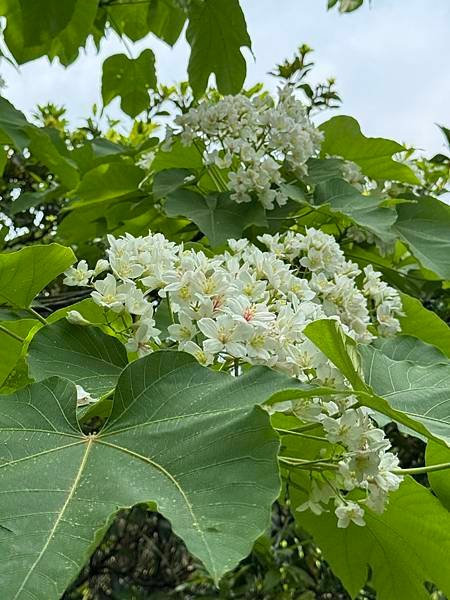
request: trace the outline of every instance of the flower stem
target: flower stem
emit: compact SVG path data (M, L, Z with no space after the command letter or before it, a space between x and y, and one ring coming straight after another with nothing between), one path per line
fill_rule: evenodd
M166 300L168 308L168 310L171 322L173 324L175 323L174 318L173 312L170 299L170 295L168 291L166 295Z
M17 341L21 343L25 342L24 341L24 339L15 333L11 331L5 327L1 325L0 326L0 331L8 335Z
M25 310L35 318L45 325L49 324L48 323L48 322L45 318L32 308L31 307L25 308L27 309Z
M285 434L299 436L304 438L316 440L321 441L328 442L328 440L324 437L311 435L309 434L303 433L300 431L281 429L283 428L275 428L276 431L282 434Z
M423 474L431 472L440 471L450 469L450 462L446 463L425 466L423 467L400 469L392 469L392 473L400 475L408 475Z

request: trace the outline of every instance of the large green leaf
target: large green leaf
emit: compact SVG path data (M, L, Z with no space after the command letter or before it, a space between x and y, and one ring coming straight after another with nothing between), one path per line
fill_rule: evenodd
M444 279L450 279L450 207L443 202L432 197L421 197L413 204L402 204L397 207L398 217L395 228L407 245L414 256L427 268L431 270Z
M6 333L5 329L20 338L25 339L29 332L38 322L33 319L18 319L20 320L0 321L0 388L17 363L22 351L23 343Z
M5 40L9 49L18 63L24 63L40 56L46 55L51 59L58 56L63 64L67 65L75 60L78 55L78 48L84 44L93 24L97 9L97 3L90 0L37 0L30 1L24 0L2 0L3 15L7 16L7 24L5 32Z
M402 308L404 315L400 317L401 331L406 334L409 334L437 347L450 359L450 327L443 321L432 311L426 309L419 300L405 294L401 294L402 302Z
M119 375L128 362L125 347L115 338L107 335L97 328L92 326L79 326L71 324L65 318L46 326L39 330L31 341L28 352L28 360L30 375L35 381L40 381L52 376L60 376L80 385L94 397L99 397L115 388Z
M432 581L445 593L450 594L450 571L447 566L450 553L450 514L430 492L410 478L406 478L398 491L390 494L390 502L382 516L366 510L366 524L363 528L352 524L346 529L337 529L335 516L330 512L317 516L310 512L294 512L298 524L312 534L334 572L340 579L352 597L356 596L367 580L369 566L372 573L370 584L377 591L377 600L429 600L430 596L424 586L425 582ZM307 499L298 487L290 487L290 498L294 508ZM295 473L292 477L296 485L303 486L308 483L305 476Z
M255 225L263 227L267 225L263 208L261 204L256 202L239 204L232 200L229 193L215 193L205 197L194 191L183 189L179 189L169 194L165 206L165 211L169 217L183 216L193 221L208 238L211 246L219 246L231 238L240 238L244 230L251 225Z
M148 26L155 35L170 45L174 45L181 33L186 19L186 14L177 3L170 0L152 0L149 7L148 18Z
M134 118L140 113L149 108L149 90L155 88L157 83L155 68L155 58L151 49L144 49L137 59L132 59L123 54L119 54L108 57L103 64L102 87L102 97L105 105L109 104L117 96L121 96L121 107L124 112Z
M144 176L144 171L127 160L121 160L102 164L87 172L82 179L74 193L79 200L77 203L73 202L72 206L100 203L138 191L138 187Z
M51 172L58 176L62 184L69 189L75 188L79 182L79 174L74 162L64 155L64 150L61 152L61 146L65 144L61 139L59 147L54 143L51 129L33 127L29 126L26 131L30 140L29 149L32 155L49 168ZM55 130L52 131L57 134Z
M148 18L149 8L153 2L142 2L130 3L129 0L116 0L107 7L111 24L118 33L124 34L134 42L146 36L149 32L149 27L147 22Z
M422 365L406 360L395 360L386 355L380 350L368 345L358 345L344 334L336 320L318 320L305 327L305 334L329 359L344 375L348 380L361 403L381 413L426 437L450 445L450 362ZM393 354L392 344L388 353Z
M8 100L0 96L0 144L7 144L11 143L16 146L19 150L23 150L28 145L28 137L25 131L25 129L29 124L22 112L18 111Z
M64 271L75 262L75 255L71 249L57 244L35 245L23 248L16 252L0 254L0 304L22 308L27 308L38 293L58 275Z
M450 362L442 363L420 364L405 360L394 360L379 350L369 346L359 346L366 381L375 394L384 398L400 417L400 422L408 426L414 421L413 429L430 437L443 441L450 446Z
M448 467L450 464L450 449L436 443L429 441L426 448L426 465L429 466L446 464L448 468L441 470L432 471L427 474L427 477L433 491L445 507L450 511L450 471Z
M238 0L205 0L201 2L192 2L189 11L189 23L186 33L186 37L191 47L191 53L188 66L189 80L192 88L196 96L200 96L205 91L211 73L215 74L218 90L223 94L235 94L241 90L246 76L246 63L241 51L242 47L251 47L251 41L248 34L245 19Z
M407 335L399 335L383 338L379 338L374 341L373 346L379 350L385 355L390 358L397 361L402 361L406 360L424 366L429 365L433 365L437 363L449 363L448 359L438 348L419 339L419 338Z
M48 600L57 600L82 566L95 533L119 507L153 501L159 511L171 521L174 530L186 543L190 551L201 559L216 581L249 553L254 542L269 524L272 503L278 496L280 487L277 463L278 439L270 425L268 413L256 406L291 380L267 369L255 369L238 378L203 368L188 354L164 351L152 354L128 366L120 377L111 416L105 428L95 435L84 435L79 429L75 414L75 389L68 381L55 378L38 383L2 400L0 420L1 485L0 522L1 588L5 597L21 600L31 596Z
M393 160L391 156L406 149L395 141L381 138L367 138L361 132L360 126L354 118L347 116L336 116L327 121L320 126L325 135L321 148L323 154L342 157L358 164L365 175L371 178L379 180L391 180L414 184L420 183L411 169L407 166Z
M363 195L350 184L343 180L338 178L325 181L317 185L315 192L315 199L318 204L329 204L332 212L337 212L348 217L355 223L361 226L376 235L384 241L390 241L394 239L394 235L392 230L392 226L396 220L397 216L394 209L380 206L380 198L373 196L369 196Z

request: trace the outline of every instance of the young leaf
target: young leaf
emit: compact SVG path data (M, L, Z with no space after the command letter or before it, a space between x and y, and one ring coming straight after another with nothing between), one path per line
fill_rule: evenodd
M298 524L312 534L334 572L339 577L351 596L355 597L366 582L369 566L372 573L370 584L377 591L377 600L429 600L430 596L424 586L425 582L432 581L445 593L450 593L450 572L447 566L450 553L450 541L448 535L450 527L450 514L428 490L408 477L396 492L391 493L389 504L383 514L379 515L367 510L365 518L366 524L363 528L352 524L347 529L337 529L335 516L331 511L317 516L309 511L303 512L293 511ZM297 486L290 488L290 497L294 508L307 499ZM293 481L300 486L305 483L304 476L294 474Z
M250 552L252 545L269 524L271 507L280 490L277 460L279 441L270 424L269 415L256 405L267 399L277 390L289 385L290 379L266 369L257 369L237 378L203 368L190 355L162 350L129 365L120 376L109 421L98 434L85 436L79 429L75 414L75 388L66 380L54 378L38 383L2 400L0 419L0 475L2 495L0 522L5 529L0 535L0 554L2 558L2 591L5 597L26 600L31 595L48 600L57 600L80 569L96 532L119 507L154 501L159 511L170 520L175 533L184 539L190 551L201 559L216 581Z
M325 135L321 148L322 153L342 157L358 164L365 175L376 180L391 180L413 184L420 184L417 178L409 167L393 160L391 156L406 149L395 141L381 138L368 138L363 135L357 121L351 117L345 116L336 116L327 121L320 126Z
M397 206L398 218L394 228L408 246L412 254L426 267L444 279L450 279L450 207L443 202L433 197L423 197L418 199L416 203Z
M71 325L65 318L40 329L33 338L30 344L28 352L28 360L30 375L35 381L40 381L52 376L59 376L81 386L94 397L97 398L114 389L121 372L128 362L125 348L117 339L106 334L96 327Z
M230 238L240 238L244 230L251 225L255 225L263 227L267 225L262 205L255 202L243 204L238 204L230 198L230 193L215 193L205 197L194 191L183 189L179 189L169 195L165 205L165 212L169 217L183 216L193 221L208 238L210 243L214 247L222 245Z
M251 48L251 41L247 31L245 19L238 0L205 0L201 2L192 2L189 10L189 22L186 34L187 40L191 47L191 53L188 67L189 81L196 97L202 95L206 89L211 72L215 74L218 90L223 94L235 94L241 90L246 76L246 63L241 51L241 46Z
M116 96L121 96L121 109L133 118L149 107L149 96L148 91L155 88L157 84L154 53L149 49L145 49L137 59L131 59L122 53L108 57L103 64L102 87L102 97L105 105L109 104Z
M16 252L0 254L0 304L21 308L28 308L35 296L49 283L76 261L76 257L71 249L54 243L47 245L35 245L23 248Z

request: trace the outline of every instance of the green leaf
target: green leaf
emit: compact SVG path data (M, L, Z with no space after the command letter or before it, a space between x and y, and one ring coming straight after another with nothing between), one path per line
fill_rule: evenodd
M74 194L80 200L76 203L72 203L72 207L89 204L101 203L105 201L121 197L134 192L138 192L139 185L144 177L144 171L127 160L122 160L102 164L87 172L82 179Z
M192 2L189 10L189 22L185 37L192 48L188 67L189 81L196 97L202 95L206 89L211 72L215 74L218 90L223 94L236 94L241 90L246 76L246 63L241 51L242 46L251 48L251 41L248 34L245 19L238 0L205 0L201 2Z
M22 319L14 321L0 321L0 388L16 365L21 355L23 345L20 341L15 339L2 330L4 328L23 339L25 339L31 329L36 325L37 321L33 319Z
M418 185L420 182L409 167L393 160L392 155L399 152L406 151L404 147L394 141L381 138L368 138L363 135L357 121L351 117L345 116L336 116L322 124L320 128L325 135L321 148L323 154L342 157L358 164L365 175L376 180L391 180Z
M305 328L304 333L327 357L342 373L348 380L354 389L363 391L367 390L360 371L359 358L355 342L346 336L339 325L338 321L331 319L323 319L312 322Z
M308 170L307 177L308 180L315 185L327 182L329 180L342 178L343 164L343 160L334 158L318 159L312 158L308 160L307 165Z
M23 248L16 252L0 254L0 305L4 304L18 308L28 308L35 296L61 273L74 263L76 259L72 249L56 244L48 245L35 245Z
M157 172L172 169L184 169L201 170L203 166L202 154L194 145L186 146L182 144L179 138L176 138L169 151L165 151L160 148L155 157L152 163L151 168L153 172Z
M44 599L59 598L72 578L80 571L96 532L118 508L153 501L160 512L171 521L175 533L183 539L191 552L202 560L216 581L249 553L254 542L270 523L271 505L280 491L277 461L279 441L271 426L267 412L256 406L291 380L268 369L255 369L238 378L203 368L189 355L165 351L152 354L128 366L119 378L112 414L106 426L97 434L86 436L79 430L75 414L75 389L68 381L56 378L35 384L12 396L2 398L0 421L1 456L0 551L2 558L2 591L5 597L27 600L31 594Z
M147 23L150 3L146 2L129 3L129 0L116 0L107 7L109 17L111 20L111 24L119 34L124 34L134 42L146 36L149 32L149 28Z
M370 585L375 588L378 600L429 600L430 596L424 586L425 582L432 581L446 594L450 594L450 572L447 566L450 553L450 514L429 491L408 477L396 492L390 494L389 504L382 516L366 510L366 526L361 527L351 524L347 529L337 529L335 516L330 512L317 516L310 512L293 511L298 524L313 536L334 572L340 579L351 596L355 597L366 582L369 566L372 571ZM307 499L297 487L290 487L290 497L294 508ZM294 484L306 485L305 476L294 475Z
M26 131L30 140L29 149L32 155L49 168L51 172L57 175L63 185L69 189L75 188L79 182L79 174L74 162L63 155L59 148L54 144L52 138L49 134L51 130L28 126Z
M406 360L394 360L379 350L369 346L360 346L359 349L366 382L378 397L385 399L396 412L394 419L425 435L450 446L450 362L423 365Z
M192 171L188 169L167 169L156 173L154 178L152 191L155 199L157 200L165 197L172 192L185 185L186 178L192 175Z
M264 210L261 204L255 202L243 204L238 204L231 198L228 192L211 194L205 198L195 191L180 189L169 195L165 204L165 212L169 217L183 216L193 221L206 236L213 247L223 245L229 238L240 238L244 230L251 225L266 226Z
M66 0L62 3L58 0L34 0L30 2L23 0L3 0L4 15L8 18L5 33L5 40L9 49L18 63L22 64L46 54L51 59L58 56L63 64L68 65L78 57L78 48L84 44L93 24L97 10L97 3L90 0Z
M347 378L360 402L428 438L450 445L450 362L423 366L407 360L395 360L386 355L380 350L368 345L358 345L344 334L338 322L332 319L315 321L304 329L305 334ZM392 341L389 353L393 353Z
M425 308L419 300L403 293L401 293L403 316L399 317L402 332L416 337L438 348L450 359L450 327L438 317L436 313Z
M399 335L383 338L378 338L373 342L373 346L379 350L385 355L394 360L398 361L407 360L424 366L439 363L449 363L448 359L439 349L432 345L424 342L416 337L405 335Z
M119 375L128 363L125 347L115 338L105 334L100 329L90 326L79 326L71 324L64 318L40 329L33 338L28 349L28 360L30 375L35 381L41 381L52 376L58 376L80 385L94 397L98 398L115 388Z
M62 197L62 192L59 186L56 187L52 187L41 192L40 191L32 192L22 192L19 197L15 199L9 212L12 216L24 211L26 211L30 208L42 205Z
M173 2L169 0L152 0L149 7L148 18L148 26L155 35L170 45L173 46L178 39L183 28L186 18L185 12Z
M25 128L29 126L29 124L22 112L14 108L14 106L7 100L0 96L0 144L7 144L12 143L17 149L22 150L28 145L28 138Z
M443 202L432 197L422 197L414 204L399 205L397 208L398 216L395 229L408 246L412 254L426 267L444 279L450 279L450 207Z
M381 207L379 198L375 196L367 196L362 194L351 185L342 179L331 179L322 183L318 184L315 190L315 201L319 204L329 204L332 212L337 212L348 217L355 223L366 229L385 241L392 241L394 238L392 227L395 222L397 217L394 209Z
M149 108L149 97L148 90L156 88L157 83L155 67L155 58L152 50L146 49L135 59L131 59L123 54L114 55L106 59L103 64L102 87L102 96L105 106L111 102L117 95L121 97L121 107L124 112L134 118L140 113Z
M449 469L430 472L427 475L428 480L433 491L445 507L450 511L450 484ZM426 448L426 454L425 458L426 466L429 466L443 464L450 464L450 449L443 446L432 441L429 441Z

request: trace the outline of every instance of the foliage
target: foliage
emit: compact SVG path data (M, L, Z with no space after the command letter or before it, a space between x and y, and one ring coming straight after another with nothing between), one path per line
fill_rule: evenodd
M333 117L316 129L309 115L340 101L332 80L313 88L308 81L310 49L305 46L273 72L284 83L276 98L259 86L241 91L246 75L242 47L252 47L238 0L173 0L131 4L117 0L26 3L2 0L6 45L19 64L43 55L71 64L90 34L98 45L108 28L135 42L150 32L173 44L188 19L186 34L191 47L188 82L172 87L156 84L153 52L146 48L139 57L117 55L105 61L102 91L105 105L120 95L122 108L135 119L128 135L99 127L96 108L82 129L69 130L62 108L41 106L32 124L3 97L0 101L0 139L4 146L2 192L2 252L0 256L0 438L2 589L11 599L75 597L90 593L84 565L108 553L112 538L125 534L123 521L149 511L162 513L186 546L176 592L188 597L310 597L331 574L323 564L315 575L310 563L319 559L316 543L350 595L390 600L435 596L450 590L446 561L449 552L448 473L450 437L448 402L450 374L449 326L423 305L438 305L442 316L448 315L450 210L438 197L447 189L449 158L442 154L428 160L390 139L366 137L351 116ZM424 464L404 465L395 452L403 432L427 446ZM270 530L274 501L282 530ZM341 12L355 10L362 2L339 2ZM207 89L210 73L215 73L218 89ZM347 594L335 580L336 598Z

